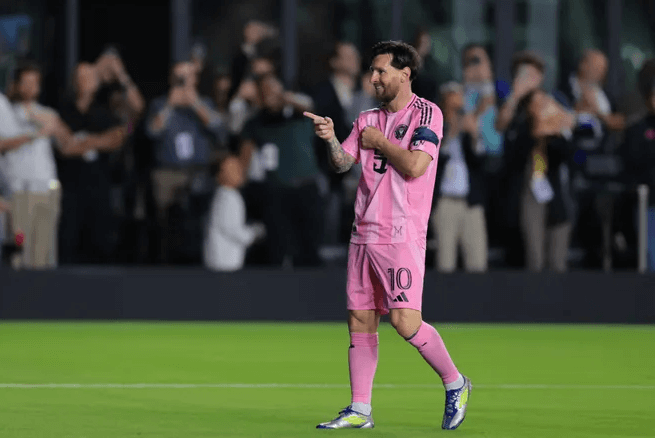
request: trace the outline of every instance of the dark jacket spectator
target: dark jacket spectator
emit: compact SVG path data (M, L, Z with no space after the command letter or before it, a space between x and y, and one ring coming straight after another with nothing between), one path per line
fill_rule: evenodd
M258 79L258 86L264 108L247 123L242 134L243 139L241 152L242 162L248 167L250 181L245 190L247 209L259 209L268 231L266 243L269 263L280 265L288 258L292 258L293 264L301 266L312 266L320 263L318 250L321 236L321 208L317 183L318 171L314 151L311 147L314 138L313 126L301 113L312 108L312 100L285 91L280 80L272 75Z
M570 195L570 182L564 175L563 167L572 158L572 145L569 139L568 127L569 123L565 115L566 111L542 91L531 91L519 102L517 112L505 136L504 169L507 206L506 210L508 223L511 228L521 227L525 250L525 263L528 269L539 271L543 269L546 246L549 254L548 263L551 269L559 271L565 270L572 214Z
M110 192L111 188L111 179L109 163L109 153L121 147L125 141L127 129L113 117L109 109L102 106L96 102L95 95L99 85L98 73L94 65L82 63L77 67L75 74L75 98L67 101L61 109L61 117L71 130L78 141L63 154L59 155L58 166L59 178L63 188L60 236L60 259L62 263L106 263L112 261L115 243L115 223L112 215L107 213L112 211Z
M334 127L337 138L341 140L346 139L351 131L353 122L358 115L358 108L361 104L358 93L361 58L359 52L352 44L345 42L337 42L329 59L330 77L317 85L312 94L315 105L315 110L320 114L330 117L334 122ZM339 241L341 234L340 226L345 196L343 185L345 174L335 173L330 166L324 141L315 136L314 145L320 169L329 183L329 192L325 203L326 207L324 218L324 238L326 243L335 244Z

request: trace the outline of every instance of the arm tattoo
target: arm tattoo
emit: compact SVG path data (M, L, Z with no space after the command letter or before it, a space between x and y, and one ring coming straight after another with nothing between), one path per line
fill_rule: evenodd
M326 141L330 162L337 173L342 173L346 172L350 169L353 164L355 160L352 156L345 152L337 138L333 137L331 140Z

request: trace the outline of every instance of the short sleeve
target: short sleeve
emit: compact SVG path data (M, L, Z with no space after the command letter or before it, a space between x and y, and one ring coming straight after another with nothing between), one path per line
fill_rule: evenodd
M341 146L342 146L343 150L353 157L354 157L356 164L360 163L360 132L358 120L353 123L353 127L350 134L344 141Z
M419 126L415 129L411 138L411 143L410 150L414 151L418 150L423 151L430 155L434 160L437 158L441 140L443 135L443 114L437 106L429 106L422 118L424 123Z

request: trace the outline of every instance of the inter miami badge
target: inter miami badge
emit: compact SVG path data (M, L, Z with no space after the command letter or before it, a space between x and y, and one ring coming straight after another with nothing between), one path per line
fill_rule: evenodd
M404 136L408 128L408 125L405 125L403 124L396 127L394 133L396 139L401 140Z

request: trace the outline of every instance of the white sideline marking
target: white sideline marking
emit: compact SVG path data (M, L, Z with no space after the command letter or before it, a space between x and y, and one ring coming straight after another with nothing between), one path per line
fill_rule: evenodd
M263 383L201 383L197 384L155 383L136 383L132 384L118 383L91 383L85 384L79 383L75 384L70 383L29 384L15 383L0 383L0 388L56 388L89 389L101 388L138 389L146 388L159 389L206 388L242 388L251 389L274 388L307 389L314 389L318 388L335 389L349 388L348 384L307 384ZM535 389L556 390L560 389L571 390L655 390L655 385L575 385L543 384L473 384L473 388L506 390L515 389ZM441 384L374 384L374 388L383 389L407 389L442 388Z

